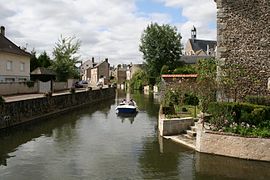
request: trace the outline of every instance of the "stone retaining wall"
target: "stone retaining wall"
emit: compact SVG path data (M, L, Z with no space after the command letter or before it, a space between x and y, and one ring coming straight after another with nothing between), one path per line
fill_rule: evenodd
M196 150L200 152L206 153L226 156L253 160L270 161L270 139L258 138L248 138L236 136L229 135L225 135L214 133L210 131L206 131L202 129L202 126L198 126L196 140Z
M194 123L194 119L192 118L180 118L166 119L165 116L162 112L162 107L160 107L158 124L159 134L162 136L174 135L178 135L182 133L186 130L190 128Z
M79 92L73 94L69 93L53 96L29 99L20 101L8 102L1 106L0 107L0 129L5 128L24 123L29 121L38 119L47 118L48 116L52 116L56 114L62 113L81 106L86 105L100 101L113 98L115 97L115 88L107 88L103 89L94 90Z

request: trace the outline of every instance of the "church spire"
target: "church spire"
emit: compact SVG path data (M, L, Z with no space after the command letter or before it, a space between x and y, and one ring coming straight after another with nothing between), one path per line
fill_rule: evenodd
M191 30L191 39L196 39L197 33L195 26L193 26L193 28Z

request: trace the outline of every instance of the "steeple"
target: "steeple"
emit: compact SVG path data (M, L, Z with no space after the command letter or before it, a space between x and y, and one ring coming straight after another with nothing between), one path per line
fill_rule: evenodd
M193 26L193 28L191 30L191 39L194 39L192 40L196 39L197 34L195 26Z

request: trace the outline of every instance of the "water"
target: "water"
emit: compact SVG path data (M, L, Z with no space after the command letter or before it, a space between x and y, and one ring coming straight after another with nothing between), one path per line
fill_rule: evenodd
M230 158L200 154L181 145L160 138L157 134L157 116L159 105L152 95L148 96L137 94L129 95L136 101L140 111L135 117L120 117L115 114L115 108L117 103L127 95L123 92L119 92L116 100L112 100L87 107L67 114L57 118L37 123L5 132L0 135L0 180L40 180L47 179L54 180L63 179L65 180L82 179L166 179L170 180L181 179L270 179L270 163L247 161Z

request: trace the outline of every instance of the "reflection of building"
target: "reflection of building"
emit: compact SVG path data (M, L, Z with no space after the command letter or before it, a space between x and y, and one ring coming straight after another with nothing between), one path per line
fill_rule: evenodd
M100 78L104 78L106 84L106 82L107 82L109 78L109 74L110 64L109 65L108 60L106 57L105 61L102 62L96 65L92 68L91 69L91 83L92 85L96 85L97 83Z
M5 36L5 29L2 25L1 27L0 38L0 81L3 82L25 81L30 79L30 57L31 55L27 52L23 50L8 39Z

